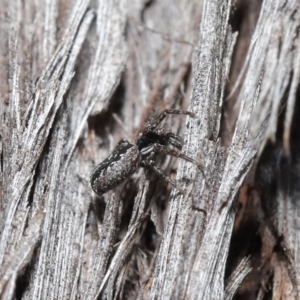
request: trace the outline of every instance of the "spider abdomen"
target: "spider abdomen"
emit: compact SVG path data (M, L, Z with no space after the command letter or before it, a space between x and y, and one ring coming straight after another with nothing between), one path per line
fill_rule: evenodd
M121 140L116 147L110 156L97 166L94 170L91 176L91 186L94 191L99 195L101 195L115 187L120 184L127 179L136 171L139 166L141 161L138 149L136 146L130 143L126 140Z

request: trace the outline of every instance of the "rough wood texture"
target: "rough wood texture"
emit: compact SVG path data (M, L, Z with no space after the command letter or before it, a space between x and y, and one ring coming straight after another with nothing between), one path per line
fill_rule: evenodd
M244 1L204 0L130 1L74 0L14 1L2 0L0 14L1 177L0 188L0 299L300 299L300 201L300 150L298 120L300 111L299 92L300 70L300 1ZM165 183L149 170L139 170L129 180L100 198L93 194L89 184L89 177L95 165L106 159L121 137L133 140L147 121L166 108L187 109L195 113L196 117L169 116L162 126L185 137L184 153L202 162L206 167L205 176L193 164L163 156L157 158L157 163L184 191L183 195Z

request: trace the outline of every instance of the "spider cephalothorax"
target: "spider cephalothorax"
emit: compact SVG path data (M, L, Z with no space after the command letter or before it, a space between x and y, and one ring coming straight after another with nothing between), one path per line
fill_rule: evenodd
M183 144L183 139L179 136L168 131L167 134L163 128L156 128L168 114L184 114L193 117L195 116L192 112L177 110L166 110L162 113L140 133L134 144L122 139L117 145L110 156L97 166L92 173L90 182L93 190L99 195L101 195L115 187L127 179L136 171L139 166L145 167L149 167L155 171L158 175L168 182L174 187L177 188L176 184L158 167L156 165L154 159L156 154L161 153L181 158L195 164L203 171L204 169L203 165L191 158L181 153L181 151Z

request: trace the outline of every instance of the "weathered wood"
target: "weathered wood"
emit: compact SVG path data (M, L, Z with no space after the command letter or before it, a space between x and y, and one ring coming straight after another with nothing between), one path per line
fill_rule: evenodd
M300 48L299 35L300 1L266 0L233 3L229 0L179 1L93 1L85 0L63 1L3 1L0 16L1 161L0 204L0 299L136 299L234 299L262 299L270 294L275 299L298 299L300 293L299 216L299 132L297 121L299 112ZM172 170L177 169L176 182L184 194L168 186L149 171L138 171L125 183L101 197L96 197L89 185L89 177L95 165L107 157L121 137L134 140L146 121L165 108L187 109L195 113L195 118L176 116L168 117L162 126L185 137L184 153L198 160L206 166L205 175L190 162L180 161L177 168L176 160L164 157L156 158L160 167L175 180ZM249 238L241 239L241 232L247 232Z

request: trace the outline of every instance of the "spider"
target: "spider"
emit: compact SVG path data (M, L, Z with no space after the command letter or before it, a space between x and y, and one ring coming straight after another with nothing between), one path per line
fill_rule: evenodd
M110 156L97 166L92 173L90 181L91 186L95 193L101 196L102 195L120 184L130 177L139 167L148 167L154 170L159 176L181 192L182 192L172 180L156 165L154 159L157 153L161 153L176 157L178 157L197 165L200 170L204 173L204 166L192 158L187 156L181 152L183 144L183 139L178 135L171 132L165 132L164 128L156 128L165 118L168 114L187 115L194 118L194 113L187 111L170 109L163 112L139 134L134 144L124 139L120 140L116 147L110 155Z

